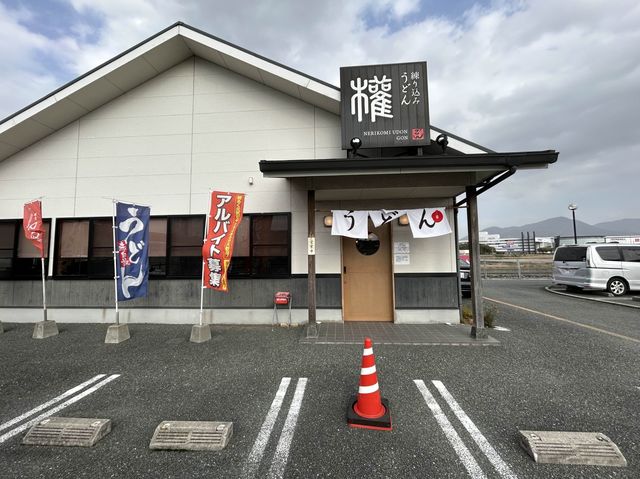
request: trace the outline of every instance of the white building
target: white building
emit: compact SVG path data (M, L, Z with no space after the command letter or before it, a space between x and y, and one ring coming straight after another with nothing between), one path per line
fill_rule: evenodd
M449 137L447 153L432 141L432 146L416 152L362 151L364 157L352 158L341 148L340 89L182 24L177 23L0 122L0 321L37 321L41 319L39 265L35 252L20 233L23 203L40 196L52 240L48 242L47 283L49 318L62 322L113 322L113 274L111 230L112 198L151 206L151 277L148 297L122 304L122 322L193 322L197 320L204 217L209 189L247 193L245 216L237 238L228 294L206 292L207 319L213 323L270 323L275 291L292 291L294 322L321 321L377 320L414 323L458 321L459 305L455 235L414 240L408 227L393 223L375 230L380 238L380 253L363 266L354 240L330 235L322 220L333 209L355 209L445 207L448 221L456 228L455 207L457 196L463 194L475 205L475 192L521 167L544 168L557 159L556 151L497 153L432 126L429 133L432 140L443 133ZM409 256L395 263L393 244L402 244ZM308 237L315 237L315 256L308 252Z

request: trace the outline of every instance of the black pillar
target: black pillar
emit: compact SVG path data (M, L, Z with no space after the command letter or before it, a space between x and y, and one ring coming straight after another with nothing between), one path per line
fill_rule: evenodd
M474 186L466 186L467 206L467 219L471 269L471 290L472 306L474 321L471 332L471 336L478 339L486 338L486 331L484 327L484 318L482 298L481 272L480 265L479 229L476 191Z
M456 267L457 281L458 299L458 303L460 322L463 323L462 305L461 280L460 276L459 259L459 239L458 216L459 211L454 205L453 209L454 213L454 237L455 247ZM453 204L455 205L455 198L453 198Z
M308 278L308 315L307 338L317 338L318 334L316 320L316 286L315 263L315 190L309 190L308 193Z

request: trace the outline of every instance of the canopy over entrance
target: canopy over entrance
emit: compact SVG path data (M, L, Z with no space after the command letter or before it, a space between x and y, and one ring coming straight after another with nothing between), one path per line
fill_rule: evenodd
M513 152L501 153L491 152L464 154L451 149L448 153L407 156L384 156L358 157L352 151L349 158L293 160L262 160L259 164L260 170L266 178L284 178L303 183L308 192L308 235L310 242L315 240L315 200L343 199L434 198L454 198L464 194L464 199L456 203L455 208L467 203L468 211L467 215L470 249L472 284L472 302L474 321L472 336L479 339L486 338L482 300L482 290L479 271L479 233L477 207L477 196L512 175L519 169L532 169L545 168L558 159L558 152L552 150L529 152ZM309 322L307 338L317 337L315 289L315 253L308 254L308 274Z

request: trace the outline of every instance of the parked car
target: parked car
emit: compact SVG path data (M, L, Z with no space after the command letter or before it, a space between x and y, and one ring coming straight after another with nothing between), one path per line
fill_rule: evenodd
M640 246L601 243L597 244L566 246L562 246L556 249L553 262L553 283L571 288L579 288L583 290L605 290L616 296L621 296L632 290L640 290Z
M459 258L458 262L459 266L460 281L461 287L461 293L463 297L471 297L471 285L470 264L466 259Z

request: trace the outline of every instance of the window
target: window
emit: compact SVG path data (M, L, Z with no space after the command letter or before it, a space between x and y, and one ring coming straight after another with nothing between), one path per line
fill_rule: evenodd
M586 257L586 247L576 247L571 246L567 247L561 247L557 249L555 254L554 261L565 261L570 262L581 261L585 261Z
M22 220L0 221L0 279L31 279L41 277L42 266L41 265L40 252L24 235L22 227ZM44 250L45 264L45 274L48 270L48 256L49 242L50 220L44 219L43 224L45 232Z
M166 275L167 271L167 222L167 218L151 218L149 228L149 271L150 277L160 277Z
M173 217L169 218L168 231L169 244L168 249L166 277L183 278L197 278L202 276L202 250L205 221L205 216L191 216L189 217Z
M88 273L90 277L113 277L114 273L113 251L114 247L113 242L113 218L92 219L92 229L90 233L90 252L88 266Z
M95 278L113 278L114 272L112 218L98 218L94 219L66 219L58 221L58 235L55 274L59 277ZM201 248L204 229L204 216L193 217L151 218L149 226L149 251L150 277L198 278L201 274Z
M626 246L622 246L622 252L624 261L629 262L636 262L640 263L640 247Z
M596 247L596 250L601 259L607 261L621 261L620 251L618 247Z
M109 217L89 220L64 219L57 222L57 251L55 265L55 276L66 277L113 277L113 240L112 221Z
M263 214L257 215L245 215L236 233L232 260L229 272L230 277L242 278L259 277L287 277L290 273L290 214ZM205 215L192 216L151 217L149 228L149 266L151 278L200 278L202 273L202 249L205 220ZM113 235L111 218L91 219L70 219L58 220L57 249L55 272L57 277L100 278L113 278ZM0 242L0 271L1 275L3 247Z
M290 275L290 214L257 214L255 215L245 215L236 233L232 260L229 272L229 277L284 277Z
M4 222L0 223L0 278L5 279L12 278L13 259L15 254L15 245L16 227L17 223L14 221L9 222Z
M367 239L356 239L356 248L361 255L367 256L374 255L379 249L380 245L380 241L377 235L373 233L369 233Z

